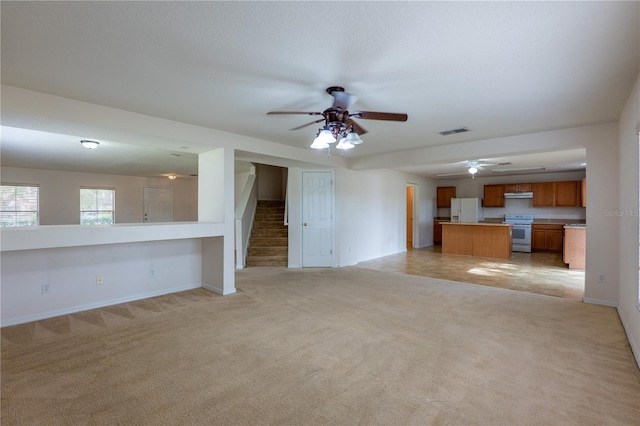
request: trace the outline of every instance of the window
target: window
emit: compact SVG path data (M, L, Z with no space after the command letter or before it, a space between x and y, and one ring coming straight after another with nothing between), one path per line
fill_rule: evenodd
M91 188L80 188L80 221L81 225L93 225L114 224L114 209L115 189Z
M17 185L1 185L0 224L3 227L34 226L39 225L38 194L39 186Z

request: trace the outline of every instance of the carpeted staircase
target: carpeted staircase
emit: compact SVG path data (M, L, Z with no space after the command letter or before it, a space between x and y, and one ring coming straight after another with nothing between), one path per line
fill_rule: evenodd
M288 230L284 223L284 201L259 200L257 203L256 213L249 245L248 254L246 261L246 266L288 266Z

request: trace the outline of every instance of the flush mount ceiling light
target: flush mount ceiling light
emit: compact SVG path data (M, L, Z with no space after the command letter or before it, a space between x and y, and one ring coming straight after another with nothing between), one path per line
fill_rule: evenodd
M393 121L407 121L407 114L369 111L355 111L351 113L347 110L358 98L354 95L346 92L343 87L333 86L326 89L326 92L334 98L333 105L322 112L284 111L267 112L268 115L285 114L292 114L318 116L322 116L322 118L289 130L297 130L313 124L324 122L324 126L319 129L310 148L319 149L328 149L329 157L331 144L338 142L335 147L343 152L363 143L359 135L368 132L352 119L354 118Z
M82 146L88 149L95 149L98 147L99 143L99 142L88 140L82 140L79 142L83 145Z
M173 180L175 180L177 177L178 176L173 173L171 173L167 175L168 179Z

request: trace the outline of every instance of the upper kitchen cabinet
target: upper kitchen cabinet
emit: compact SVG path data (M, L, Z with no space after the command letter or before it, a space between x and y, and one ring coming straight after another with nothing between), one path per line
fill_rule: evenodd
M521 183L517 184L505 184L504 187L504 192L507 193L518 193L531 192L532 190L532 184L530 183Z
M555 182L539 182L532 184L533 199L532 202L533 207L554 207L555 191Z
M505 200L504 196L505 190L505 185L484 185L484 194L483 207L505 207Z
M586 207L586 178L583 178L581 182L581 205L582 207Z
M532 184L533 196L533 207L581 207L581 191L582 189L580 181L564 181L562 182L541 182Z
M580 197L581 189L581 181L566 181L564 182L555 182L555 207L581 207Z
M437 208L451 208L451 198L456 198L456 186L448 186L446 187L437 187L437 201L436 199Z

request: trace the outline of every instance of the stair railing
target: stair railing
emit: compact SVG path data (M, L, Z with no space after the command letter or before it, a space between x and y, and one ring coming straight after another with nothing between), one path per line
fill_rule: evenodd
M251 235L257 204L257 187L255 174L250 174L248 178L237 206L235 212L235 237L236 259L236 269L244 269L248 252L248 243Z

